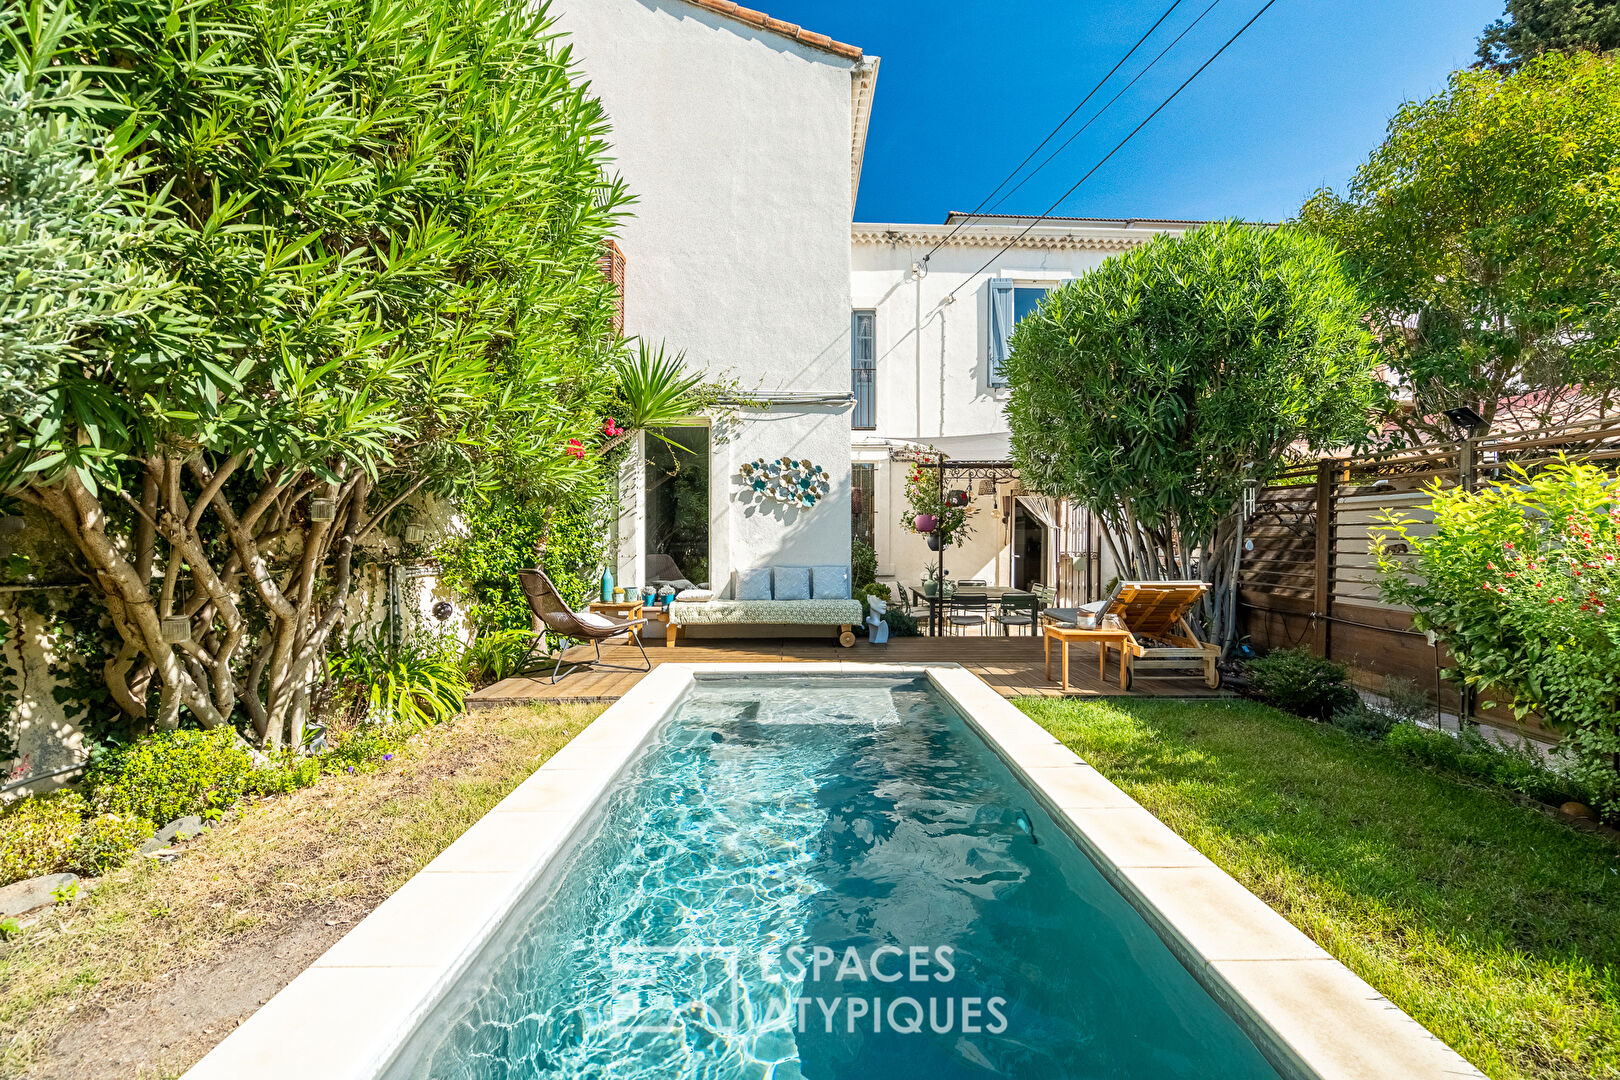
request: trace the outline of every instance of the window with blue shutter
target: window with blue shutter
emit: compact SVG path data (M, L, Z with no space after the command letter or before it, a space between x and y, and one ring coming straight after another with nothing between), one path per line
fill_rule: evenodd
M1007 385L1002 366L1008 356L1013 328L1026 316L1035 311L1048 291L1044 286L1015 285L1011 279L996 278L989 281L989 365L987 382L990 387L999 388Z

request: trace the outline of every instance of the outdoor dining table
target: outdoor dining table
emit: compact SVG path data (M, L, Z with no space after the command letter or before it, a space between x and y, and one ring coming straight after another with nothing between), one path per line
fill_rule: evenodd
M947 605L956 598L984 596L993 609L1004 596L1024 597L1035 595L1027 591L1005 586L958 586L950 596L945 597L925 595L920 587L909 587L916 606L927 606L929 610L929 625L931 633L937 635L942 628L941 615L941 600Z

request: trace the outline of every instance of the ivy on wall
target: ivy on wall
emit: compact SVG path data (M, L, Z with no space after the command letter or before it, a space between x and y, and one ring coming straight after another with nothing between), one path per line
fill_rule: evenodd
M529 608L517 580L517 571L535 566L537 546L546 541L541 566L572 607L579 608L593 596L606 555L608 536L598 507L591 501L549 507L539 503L494 499L466 511L466 535L445 540L434 552L442 568L442 582L471 602L471 622L479 632L530 628Z

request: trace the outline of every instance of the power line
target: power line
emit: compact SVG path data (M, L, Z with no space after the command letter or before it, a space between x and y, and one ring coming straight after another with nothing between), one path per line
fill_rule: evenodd
M1154 32L1179 5L1183 0L1174 0L1169 6L1131 48L1065 117L1033 148L1025 159L1001 181L955 229L931 249L922 259L924 263L952 236L978 213L1026 165L1050 142Z
M1066 149L1148 72L1219 4L1222 0L1213 1L1129 82L1094 114L1058 148L1001 197L991 208L992 212L1008 199Z
M1263 7L1140 123L1062 195L968 278L959 284L948 294L945 302L953 301L957 293L980 275L1038 224L1047 218L1083 184L1153 119L1257 21L1277 0L1267 0Z

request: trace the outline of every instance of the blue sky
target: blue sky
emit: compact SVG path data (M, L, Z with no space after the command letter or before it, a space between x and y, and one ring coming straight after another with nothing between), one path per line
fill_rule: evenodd
M1318 186L1341 186L1379 140L1400 103L1443 90L1448 72L1471 62L1479 31L1502 13L1503 0L1281 0L1056 212L1097 217L1284 219ZM888 222L938 222L950 209L971 210L1083 96L1169 5L1170 0L762 0L753 6L883 57L855 219ZM1146 115L1260 7L1264 0L1220 0L1200 24L1065 151L1000 208L1001 212L1040 213ZM1075 120L1070 131L1209 5L1209 0L1186 0Z

